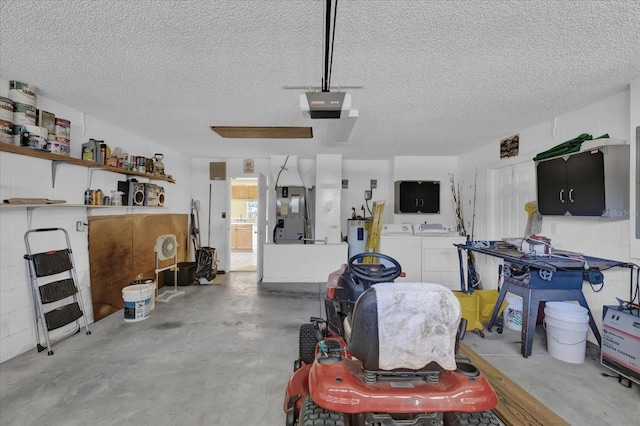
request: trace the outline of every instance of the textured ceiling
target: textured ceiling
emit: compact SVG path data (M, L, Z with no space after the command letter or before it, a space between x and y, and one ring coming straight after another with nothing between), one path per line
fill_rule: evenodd
M299 95L306 90L286 87L319 87L322 75L324 0L234 0L222 1L200 0L83 1L75 0L0 0L0 77L36 84L38 94L190 155L213 157L264 157L288 154L310 159L319 153L333 153L356 159L388 158L394 155L456 155L621 91L640 74L640 1L519 1L515 0L473 1L389 1L339 0L331 85L335 87L360 87L347 89L360 115L347 144L328 143L328 129L335 121L304 118L299 106ZM224 139L210 130L209 126L313 126L313 140L260 140Z

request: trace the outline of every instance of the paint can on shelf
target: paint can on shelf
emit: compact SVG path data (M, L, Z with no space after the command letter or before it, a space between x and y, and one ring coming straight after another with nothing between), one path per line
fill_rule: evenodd
M13 126L28 125L36 125L37 112L35 107L24 103L14 102L13 107Z
M70 130L71 126L70 121L65 119L59 118L55 118L55 134L56 138L70 139Z
M48 133L46 128L42 128L34 125L23 125L21 126L14 126L14 138L17 136L19 142L17 145L24 147L46 151L47 149L47 135ZM18 127L18 134L15 136L16 127Z
M10 98L0 97L0 121L13 123L14 102Z
M61 143L54 138L52 139L48 139L47 142L47 150L52 153L56 154L63 155L63 148Z
M13 136L13 125L11 122L7 121L0 121L0 142L11 144L13 144L14 141Z
M56 138L52 138L48 141L48 145L49 143L56 146L58 151L54 153L66 156L70 156L70 139L59 137L54 137ZM50 151L53 152L55 151Z
M34 85L13 80L9 81L9 90L8 95L11 100L16 103L20 103L36 107L36 88Z

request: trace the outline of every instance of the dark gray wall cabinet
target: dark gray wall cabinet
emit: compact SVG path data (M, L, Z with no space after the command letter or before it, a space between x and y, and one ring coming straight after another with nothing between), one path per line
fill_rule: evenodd
M623 218L629 216L629 145L611 145L569 155L543 160L536 163L538 211L544 215L599 216L610 218Z
M394 213L440 213L440 181L396 181L394 195Z

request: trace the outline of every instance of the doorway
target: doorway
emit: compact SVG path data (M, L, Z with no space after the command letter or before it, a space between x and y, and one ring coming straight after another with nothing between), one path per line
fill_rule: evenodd
M258 178L235 178L231 180L231 199L230 254L230 271L257 271L257 234L258 212Z

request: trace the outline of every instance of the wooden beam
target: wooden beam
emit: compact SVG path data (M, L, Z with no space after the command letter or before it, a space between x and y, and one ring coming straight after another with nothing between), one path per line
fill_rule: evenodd
M460 344L460 353L468 358L487 378L497 394L499 401L498 406L492 410L507 426L520 426L524 425L535 426L546 426L551 425L560 426L569 424L537 399L527 392L463 343Z
M224 138L247 138L256 139L260 138L277 139L308 139L313 137L313 132L311 127L280 127L276 126L268 127L242 126L211 126L212 130Z

